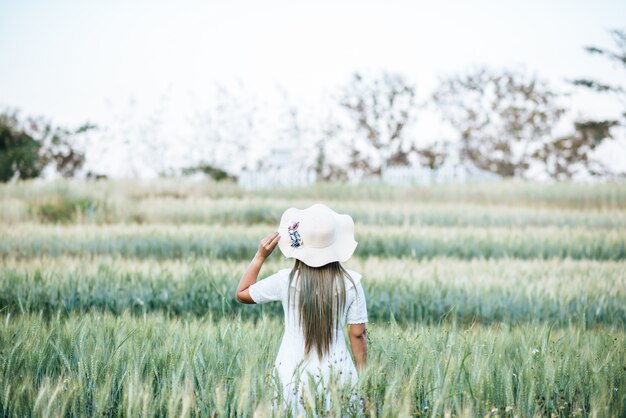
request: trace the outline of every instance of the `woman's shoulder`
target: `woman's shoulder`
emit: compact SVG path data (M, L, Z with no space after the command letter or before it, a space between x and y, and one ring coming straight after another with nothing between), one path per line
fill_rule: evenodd
M279 277L288 278L291 272L292 269L290 268L282 268L284 269L280 269L274 274L281 276Z
M360 280L362 276L361 273L351 269L345 269L351 277L355 280Z
M354 270L348 269L346 269L346 271L352 280L353 281L347 280L347 284L352 285L353 282L354 284L355 285L361 281L362 275L358 272Z
M291 269L280 269L275 271L264 279L264 280L268 280L269 279L272 281L276 283L280 282L287 281L289 280L289 276Z

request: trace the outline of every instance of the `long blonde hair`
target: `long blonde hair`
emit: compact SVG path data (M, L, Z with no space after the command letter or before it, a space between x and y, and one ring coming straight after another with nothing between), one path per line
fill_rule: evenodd
M300 288L299 297L299 310L298 315L301 327L304 333L305 345L305 355L309 354L312 348L315 348L320 359L326 354L330 354L330 347L337 337L334 330L339 328L340 318L346 303L346 286L344 276L354 285L354 281L339 262L332 262L320 267L311 267L301 261L296 259L294 266L290 273L289 280L288 307L291 307L290 300L295 294L295 288L292 284L296 276Z

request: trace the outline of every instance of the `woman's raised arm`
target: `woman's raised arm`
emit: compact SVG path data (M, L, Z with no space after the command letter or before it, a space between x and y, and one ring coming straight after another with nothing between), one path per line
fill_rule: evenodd
M260 243L258 250L241 279L236 289L236 298L240 303L253 304L255 303L251 297L248 288L257 281L258 275L265 259L271 254L278 243L280 236L278 232L275 232L265 237Z

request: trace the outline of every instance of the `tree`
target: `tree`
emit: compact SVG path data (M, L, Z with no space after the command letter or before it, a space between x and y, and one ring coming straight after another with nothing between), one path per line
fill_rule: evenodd
M85 154L77 149L72 142L78 136L97 128L94 124L86 123L76 129L71 130L63 127L55 127L47 122L43 122L36 128L41 135L42 150L40 157L44 166L51 166L63 177L68 178L73 177L78 173L85 163Z
M362 175L379 174L386 165L401 164L409 164L409 154L415 151L414 147L407 133L407 128L415 121L417 109L415 98L416 90L401 74L384 73L379 78L367 79L355 72L350 83L343 89L340 100L340 104L347 112L354 125L357 135L349 141L349 160L348 165L350 169Z
M460 159L464 162L470 162L479 168L495 173L504 177L525 177L534 157L533 153L545 143L552 139L552 130L566 110L556 103L557 95L549 90L545 82L521 73L507 70L496 72L483 68L463 76L453 77L443 81L433 97L436 104L446 120L458 131L461 142Z
M617 47L616 51L592 46L584 47L588 53L602 56L617 64L620 69L626 72L626 30L612 30L610 33ZM623 117L622 124L626 123L626 86L613 83L607 83L590 79L582 78L571 81L574 85L584 87L600 93L609 94L613 94L624 107L621 117Z
M427 167L434 170L439 168L445 161L449 154L449 143L446 141L438 141L421 148L414 148L420 161L420 165Z
M610 83L600 81L586 78L572 80L571 83L577 86L582 87L601 94L611 94L623 106L620 117L603 120L587 120L579 121L578 124L593 132L586 136L580 136L579 139L588 139L592 142L583 144L587 148L594 149L605 140L610 139L616 139L612 129L626 126L626 83L622 85L618 84L614 80ZM617 67L622 70L622 75L626 75L626 30L615 30L609 31L617 49L613 50L591 46L585 47L585 49L588 53L601 56L617 64ZM624 176L626 172L616 173L612 173L602 165L596 172L611 175L616 174Z
M0 113L0 182L6 182L15 177L22 179L34 178L40 175L44 167L39 157L39 153L41 148L41 143L27 133L23 126L19 122L17 112L9 113Z
M33 178L40 176L45 168L50 166L63 177L74 177L83 166L85 161L85 155L74 146L74 139L79 135L96 128L93 124L86 123L74 130L55 126L41 118L29 118L23 123L19 122L18 111L0 113L0 181L7 181L15 177L22 179Z
M540 148L533 153L533 157L542 162L548 175L555 180L565 180L570 179L579 172L585 171L591 175L604 176L610 174L607 168L600 162L590 157L593 151L609 134L610 129L616 125L617 121L588 121L586 122L575 122L575 132L547 142Z

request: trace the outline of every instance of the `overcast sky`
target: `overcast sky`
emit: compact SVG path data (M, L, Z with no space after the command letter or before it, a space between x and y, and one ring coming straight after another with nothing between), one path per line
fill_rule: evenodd
M189 1L72 1L0 0L0 105L20 109L23 115L42 115L60 124L75 125L88 120L101 125L111 124L115 115L125 111L131 98L148 114L166 97L168 102L164 130L184 132L188 113L202 109L212 84L239 81L262 97L282 88L294 103L314 103L348 79L353 70L402 72L417 85L421 98L426 98L441 77L484 65L496 68L520 68L550 81L555 89L573 90L564 80L585 76L608 80L624 76L604 59L588 55L582 48L587 45L613 47L607 30L626 27L626 1L608 0L584 1L406 1ZM582 92L571 99L575 115L614 117L620 108L611 102ZM435 119L426 117L420 121L422 132L433 137L446 132Z

